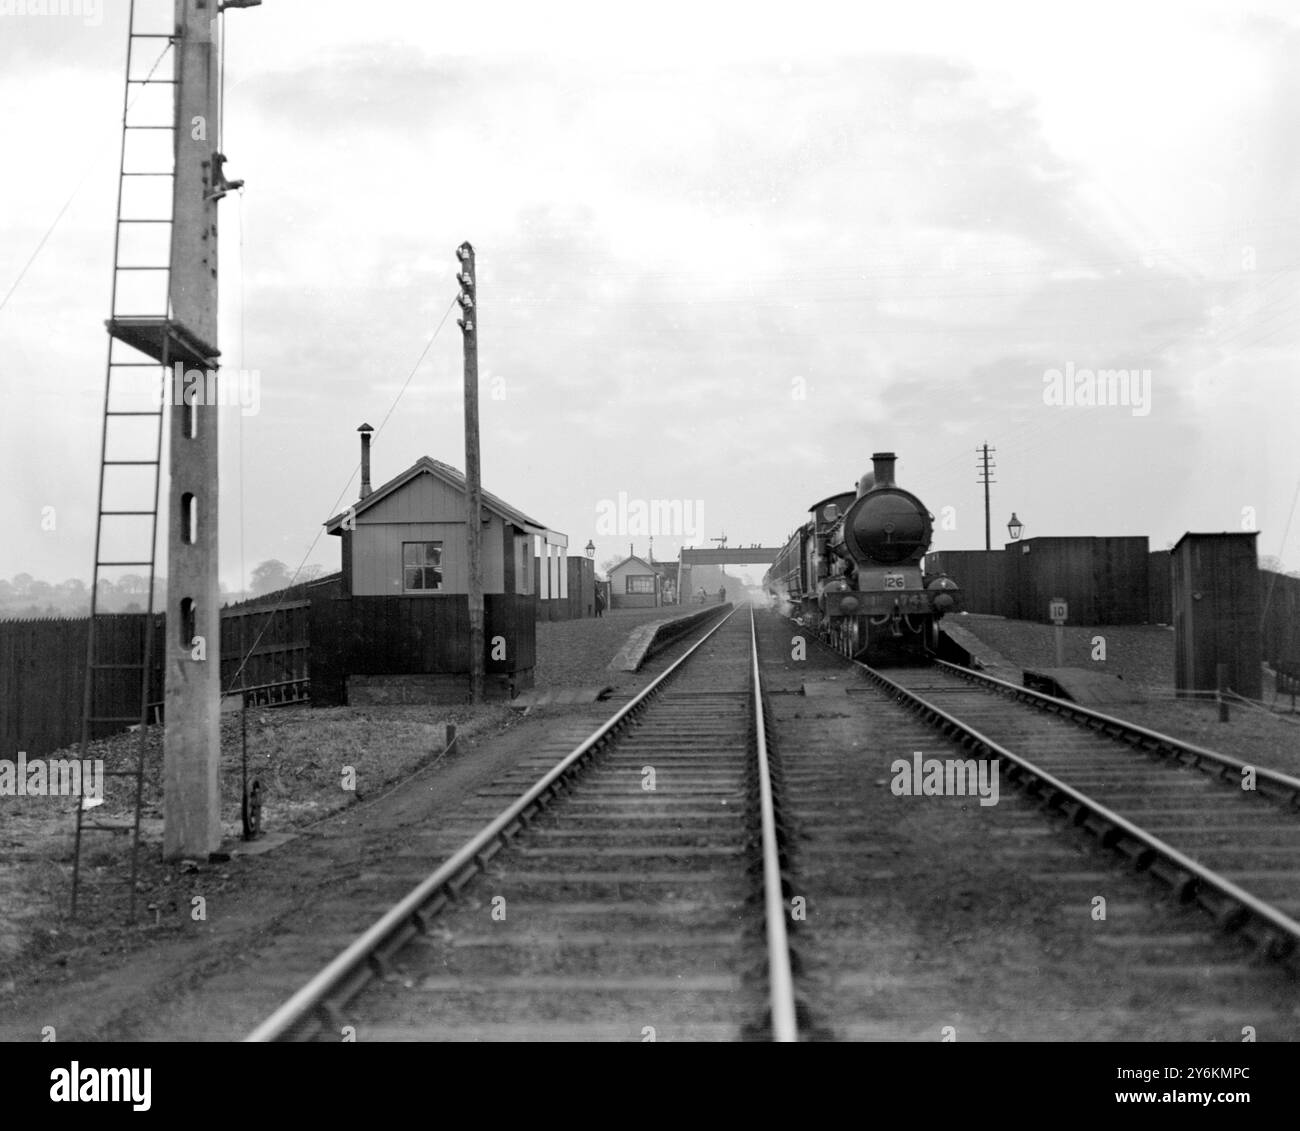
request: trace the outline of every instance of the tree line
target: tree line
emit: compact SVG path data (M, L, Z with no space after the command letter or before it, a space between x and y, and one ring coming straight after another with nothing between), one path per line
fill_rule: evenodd
M90 585L81 578L72 578L56 583L38 579L27 573L19 573L8 579L0 579L0 619L25 619L49 617L72 618L88 616L91 608ZM143 613L148 600L149 589L147 576L128 572L114 579L101 578L96 609L102 613ZM269 558L252 569L247 589L239 590L220 583L222 605L265 595L287 587L293 579L291 570L281 561ZM154 580L153 609L160 612L166 605L166 578L157 574ZM295 583L299 584L320 577L326 571L322 565L308 565L299 572Z

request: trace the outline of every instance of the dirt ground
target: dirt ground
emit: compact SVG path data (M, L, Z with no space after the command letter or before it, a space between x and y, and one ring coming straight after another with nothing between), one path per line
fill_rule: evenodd
M532 708L525 716L501 703L480 707L260 708L247 712L248 775L265 789L262 839L240 845L244 741L238 711L222 718L222 823L229 860L164 863L161 859L161 732L146 734L146 770L136 922L126 925L133 787L120 778L110 785L94 819L119 831L94 834L85 851L80 913L75 921L68 914L74 820L69 798L5 797L0 845L0 1040L39 1040L48 1025L63 1039L114 1040L168 1036L156 1023L167 1002L246 959L249 947L298 929L360 873L356 864L401 852L403 838L448 820L477 791L544 745L590 729L588 719L610 713L609 706ZM677 646L636 674L607 671L607 665L636 624L677 614L662 609L627 611L600 619L538 625L538 686L603 685L622 692L642 686L687 645ZM344 926L334 914L317 957L321 965L382 909L362 893L358 921ZM112 768L133 765L139 738L128 733L94 744L88 754ZM238 1037L243 1018L233 1018L220 1037ZM458 745L445 753L448 723L457 727ZM272 991L267 998L267 1012L279 1002Z

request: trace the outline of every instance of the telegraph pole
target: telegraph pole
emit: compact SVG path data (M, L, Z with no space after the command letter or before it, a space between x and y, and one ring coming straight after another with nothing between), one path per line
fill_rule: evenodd
M483 699L485 679L485 650L484 605L481 542L482 493L480 471L478 400L476 278L474 249L467 240L456 251L462 267L457 277L461 289L457 299L462 309L463 317L457 320L463 332L464 361L464 405L465 425L469 627L469 682L471 703L479 703Z
M990 461L990 455L996 452L996 448L990 448L987 442L975 450L981 454L981 464L978 470L980 477L979 482L983 482L984 490L985 532L986 551L991 550L990 497L989 489L991 482L991 469L997 465Z

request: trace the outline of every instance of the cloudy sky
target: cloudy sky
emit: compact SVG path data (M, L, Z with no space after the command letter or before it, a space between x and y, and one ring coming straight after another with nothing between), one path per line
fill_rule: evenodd
M222 579L230 585L262 558L338 566L338 540L319 536L320 523L356 496L357 424L384 425L374 444L376 483L426 454L463 468L460 331L447 313L456 293L454 247L469 238L478 250L484 485L582 545L595 534L601 561L645 537L597 530L603 500L702 500L704 527L656 537L656 556L671 557L685 534L767 544L784 539L813 501L853 484L877 449L899 453L898 479L948 520L937 549L984 545L976 446L995 445L994 545L1014 509L1031 535L1148 535L1155 550L1189 531L1260 529L1259 550L1300 569L1300 517L1287 528L1299 484L1300 83L1297 20L1282 3L952 4L497 3L273 1L227 15L227 171L248 186L222 203L222 357L260 378L257 414L223 410ZM23 14L23 0L0 0L0 299L27 268L0 313L5 486L0 575L90 576L125 43L126 0L73 3L71 15ZM1143 404L1051 404L1052 373L1133 370Z

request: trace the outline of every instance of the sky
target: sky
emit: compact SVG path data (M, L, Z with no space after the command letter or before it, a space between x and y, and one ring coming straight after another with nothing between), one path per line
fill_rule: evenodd
M282 3L226 13L225 155L245 189L221 202L221 347L225 370L257 395L221 411L221 578L231 589L264 558L338 568L339 543L320 524L357 497L358 424L373 424L376 485L425 455L464 467L461 339L453 309L458 243L477 249L483 486L606 560L649 542L625 517L659 500L684 517L653 532L655 557L673 558L682 542L779 545L820 498L852 487L880 449L898 453L898 479L936 514L935 549L981 549L985 524L976 447L996 447L991 513L995 547L1013 510L1030 536L1145 535L1160 550L1188 531L1259 530L1258 550L1300 570L1300 390L1297 19L1284 3L882 4L661 3L648 10L606 4ZM0 0L0 301L0 411L5 437L0 578L23 571L52 582L91 574L126 40L126 0ZM1078 403L1105 369L1130 373L1122 403Z

